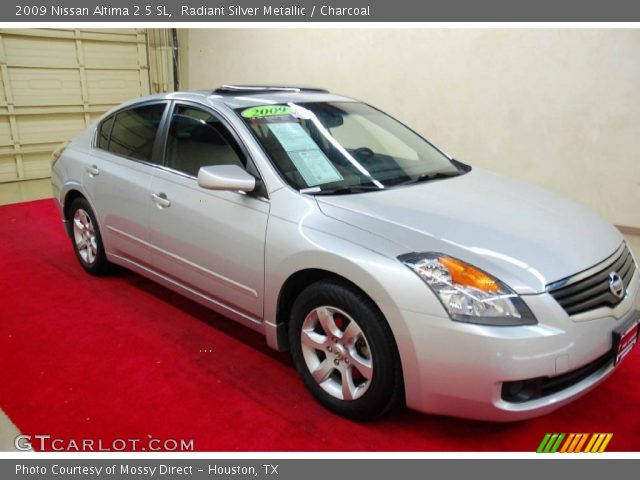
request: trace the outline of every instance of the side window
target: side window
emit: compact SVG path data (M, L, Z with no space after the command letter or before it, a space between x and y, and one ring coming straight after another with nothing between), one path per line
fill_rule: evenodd
M152 158L153 147L157 131L166 106L165 104L153 104L129 109L116 114L115 121L111 133L108 150L117 154L153 163L157 163Z
M102 122L99 129L98 136L98 147L101 149L106 150L108 149L109 137L113 123L114 117L113 115Z
M246 164L243 154L229 131L216 116L204 110L184 105L177 105L172 116L168 137L166 156L166 166L172 169L196 177L201 166L234 164L244 168Z

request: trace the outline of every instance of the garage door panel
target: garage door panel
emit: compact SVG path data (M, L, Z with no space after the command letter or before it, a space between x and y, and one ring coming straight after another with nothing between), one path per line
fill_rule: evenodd
M29 144L37 144L63 141L60 139L69 139L75 136L85 128L85 122L84 115L79 113L71 114L26 115L17 116L17 128L21 142Z
M50 154L59 144L74 137L100 118L105 112L123 102L149 93L149 77L147 57L147 30L131 28L121 29L0 29L0 50L4 51L0 82L0 182L46 177L50 175Z
M18 179L17 165L12 155L10 154L6 155L2 154L2 150L0 147L0 182L5 182L14 181Z
M10 125L8 116L0 116L0 146L14 145L12 139Z
M141 88L140 75L138 71L91 70L86 72L89 100L93 104L117 104L129 99L137 97L142 95Z
M27 65L39 68L46 67L73 66L77 64L77 54L75 42L48 38L28 37L7 37L4 41L6 60L8 65L21 66Z
M1 104L3 108L2 107L3 112L6 108L7 102L7 96L5 92L4 83L4 81L0 81L0 104Z
M52 69L9 68L8 74L10 79L14 106L26 106L37 105L41 106L74 105L83 104L80 76L80 72L75 70Z
M142 30L132 29L113 29L109 28L108 30L102 29L103 30L95 29L82 29L82 37L85 39L97 40L106 42L121 41L136 42Z
M116 69L127 68L135 70L137 73L139 66L139 56L138 45L135 43L110 43L85 41L83 44L85 61L85 65L89 68L112 68Z
M93 124L97 122L103 115L107 111L111 109L111 107L107 107L103 112L99 112L91 113L90 116L90 123ZM117 105L113 105L114 108Z
M24 154L22 156L22 162L25 176L29 178L45 178L51 176L51 153L47 152L42 153ZM51 149L53 151L55 147Z

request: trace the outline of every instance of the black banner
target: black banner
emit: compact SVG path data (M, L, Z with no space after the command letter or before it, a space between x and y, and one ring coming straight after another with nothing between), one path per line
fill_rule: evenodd
M161 0L17 0L0 3L0 21L5 22L148 22L381 22L542 22L628 22L640 20L640 3L627 0L610 0L606 2L594 0L547 0L527 1L501 0L392 0Z
M148 479L167 479L186 478L201 480L216 478L234 478L240 480L325 480L330 477L337 480L356 479L376 480L409 479L517 478L521 480L535 480L557 478L602 479L612 475L627 478L635 476L640 462L636 460L602 460L597 462L574 459L553 460L547 459L542 461L531 459L526 460L438 459L405 460L337 459L244 459L234 460L208 459L181 460L169 459L145 460L103 459L98 460L76 459L54 460L0 460L0 477L6 480L15 479L112 479L116 480L133 478Z

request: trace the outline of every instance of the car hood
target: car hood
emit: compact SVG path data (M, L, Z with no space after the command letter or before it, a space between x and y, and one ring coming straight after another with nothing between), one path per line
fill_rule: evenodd
M611 255L620 245L622 237L618 230L594 212L580 204L537 186L477 168L462 176L374 192L347 195L316 196L319 207L324 214L334 219L386 238L408 252L442 252L468 262L494 275L522 295L543 292L546 285L591 267Z

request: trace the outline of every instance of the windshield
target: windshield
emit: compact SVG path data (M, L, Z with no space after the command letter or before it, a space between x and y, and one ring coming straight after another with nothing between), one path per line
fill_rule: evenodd
M287 181L295 188L307 193L344 193L380 189L465 173L441 152L417 134L389 116L365 104L354 102L315 102L295 104L258 106L236 110L244 120Z

